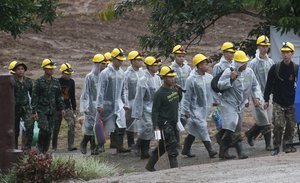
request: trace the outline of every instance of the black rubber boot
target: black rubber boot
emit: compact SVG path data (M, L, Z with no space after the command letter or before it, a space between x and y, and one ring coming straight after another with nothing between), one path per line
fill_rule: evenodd
M124 134L119 134L117 135L116 136L117 152L120 153L127 153L132 151L129 149L124 148L123 145Z
M244 159L248 158L248 156L244 154L243 150L242 143L243 142L239 141L235 144L235 146L238 156L239 159Z
M170 156L169 154L168 158L169 158L170 167L173 168L177 168L178 167L178 163L177 158L176 156Z
M134 132L130 132L128 131L126 132L127 136L127 140L128 148L132 148L133 147L135 143L134 142Z
M149 152L150 140L141 140L140 143L141 150L141 154L140 158L143 159L148 159L150 157Z
M215 155L217 155L217 152L212 149L211 142L209 141L203 141L203 143L209 154L210 159L211 158L215 158Z
M153 153L151 157L149 159L145 167L147 170L151 172L156 171L156 169L154 167L156 163L158 160L158 154L157 153Z
M259 135L260 131L260 127L255 124L254 125L252 128L245 132L246 138L247 136L247 141L250 146L254 146L254 144L253 140Z
M228 136L224 137L223 137L220 142L219 158L223 159L227 159L227 160L236 158L237 157L233 155L229 155L228 151L230 146L230 141L231 141Z
M99 153L99 147L100 146L96 145L95 141L94 136L92 136L90 141L91 145L90 149L91 147L91 155L98 155Z
M87 152L87 144L90 140L90 137L92 136L84 135L82 140L80 144L80 150L82 154L86 154Z
M195 137L189 134L188 135L185 139L184 141L184 145L183 149L181 153L183 155L185 155L190 158L193 157L195 157L195 154L191 154L191 147L195 139Z
M273 149L271 155L274 156L278 155L280 151L280 149L281 148L277 147Z
M271 132L267 132L269 133L264 134L265 144L265 150L268 151L272 151L271 142Z
M140 156L141 154L141 139L138 138L135 145L134 145L133 149L136 155L136 156Z
M215 135L216 140L219 145L221 144L221 141L225 131L222 129L218 131Z
M112 132L110 135L110 148L117 148L117 134L116 136L115 132Z

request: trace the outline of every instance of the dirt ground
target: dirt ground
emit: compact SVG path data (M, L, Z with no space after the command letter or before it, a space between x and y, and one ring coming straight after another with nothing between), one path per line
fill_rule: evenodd
M131 12L125 14L118 19L108 22L100 22L97 16L97 12L105 7L106 0L79 0L75 1L67 0L60 0L59 10L62 15L54 22L52 26L46 25L43 32L37 34L31 31L22 34L20 38L14 39L7 33L0 32L0 73L7 73L7 67L10 62L15 59L26 63L28 67L27 75L34 79L38 78L42 73L40 66L41 61L45 58L52 58L59 67L62 63L67 62L71 64L75 70L73 77L76 83L76 94L78 106L84 76L91 70L91 59L97 53L104 53L111 50L115 47L122 47L127 53L132 50L140 50L137 37L147 33L146 24L149 14L146 8L138 8ZM237 41L246 38L247 34L258 20L249 16L236 14L219 19L205 34L202 41L199 45L190 48L186 57L189 62L196 53L203 53L210 56L220 52L220 45L226 41ZM145 160L139 160L133 153L129 154L113 156L108 153L104 153L99 156L106 156L109 161L117 163L127 172L137 172L144 171ZM202 143L197 143L193 146L193 150L198 156L193 159L180 158L179 162L182 166L200 164L206 164L205 167L211 168L213 166L218 167L220 164L207 164L213 162L218 162L218 159L209 159ZM59 140L58 153L64 154L67 146L67 137L66 124L63 122ZM250 109L246 109L244 117L244 122L243 131L246 130L254 123ZM263 149L263 144L259 149L253 148L247 148L247 151L254 156L260 156L269 155ZM81 138L81 127L78 125L76 129L76 144L78 148ZM211 137L215 132L215 126L209 121ZM164 60L163 64L168 65L169 60ZM59 77L59 69L56 69L56 76ZM199 175L204 174L204 170L200 169ZM161 169L169 168L165 165L161 165ZM125 61L124 68L130 63ZM175 180L166 181L169 182L174 182ZM215 149L219 148L214 144ZM75 154L79 154L78 150ZM146 177L150 174L145 174ZM245 161L251 161L251 159Z
M15 40L8 33L0 32L0 73L7 73L8 64L15 59L26 63L28 67L27 76L36 79L42 74L42 69L40 69L40 63L45 58L50 58L56 62L58 66L65 62L71 63L75 71L73 78L76 83L76 93L77 103L79 106L79 99L84 78L91 68L91 59L97 53L104 53L111 50L115 47L122 47L127 53L132 50L140 50L137 37L144 34L147 34L146 25L150 12L143 8L137 8L133 11L125 14L118 19L108 22L100 22L97 16L99 10L103 9L107 0L95 1L97 0L79 0L75 1L67 0L60 0L59 11L61 16L56 19L52 26L46 25L43 32L37 34L31 31L28 31ZM238 41L245 38L248 32L251 28L258 20L249 16L236 14L231 16L225 17L216 22L206 33L200 45L191 47L186 57L189 62L196 53L203 53L207 55L213 55L220 52L220 45L226 41ZM66 126L64 123L62 127L62 132L59 137L61 142L58 148L65 149L66 145ZM79 125L76 130L77 136L76 143L79 144L81 137L81 129ZM251 121L251 115L246 114L245 118L245 122ZM59 67L55 72L55 76L59 77ZM170 60L163 60L163 64L168 65ZM124 69L130 63L124 62Z

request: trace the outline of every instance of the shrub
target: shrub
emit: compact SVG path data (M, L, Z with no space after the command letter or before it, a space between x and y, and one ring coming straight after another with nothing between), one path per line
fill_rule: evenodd
M41 182L45 183L57 180L62 180L70 178L77 178L79 174L75 170L75 162L70 159L67 161L61 162L63 161L55 161L53 164L53 160L51 155L47 153L43 154L38 154L37 151L31 151L28 155L28 157L26 158L20 163L16 165L16 171L17 181L24 182L37 182L37 183Z

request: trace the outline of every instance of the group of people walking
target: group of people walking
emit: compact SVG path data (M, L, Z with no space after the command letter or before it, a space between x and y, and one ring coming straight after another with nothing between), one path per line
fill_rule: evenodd
M221 50L223 54L219 62L214 65L212 74L207 73L212 64L211 59L202 54L195 55L192 60L193 68L189 66L189 62L185 60L185 49L180 45L176 45L172 51L174 59L170 66L162 66L161 60L152 56L144 57L143 53L136 51L130 51L127 59L124 52L120 47L104 54L97 54L92 58L93 66L91 72L86 75L83 85L80 100L80 112L84 113L84 121L82 126L83 138L80 144L80 152L86 155L89 142L92 156L104 151L104 147L95 143L94 134L94 124L98 121L103 122L105 134L110 137L110 148L116 149L117 153L126 153L135 148L141 159L149 159L145 169L155 171L155 165L160 157L167 151L171 168L178 167L177 157L180 144L180 137L178 129L186 128L188 134L185 138L181 154L191 158L196 156L191 151L191 146L196 138L202 141L211 159L218 155L222 159L232 159L237 157L228 153L229 147L235 147L239 159L248 158L242 148L242 124L244 108L253 102L253 116L256 123L245 134L249 146L254 146L254 141L260 134L264 137L266 151L272 151L272 155L278 155L282 144L282 151L287 153L296 152L296 148L292 146L295 123L294 101L298 67L291 59L296 49L291 42L285 42L281 49L282 59L276 57L276 63L267 55L271 44L267 36L262 35L257 40L257 51L255 57L251 61L244 51L238 50L232 42L222 43ZM27 68L24 63L16 61L11 63L10 68L16 81L15 91L16 101L16 142L17 142L20 117L25 121L26 131L26 149L30 149L32 138L33 121L38 120L40 131L38 142L38 147L41 152L47 152L52 138L52 148L57 149L57 133L63 116L68 122L68 151L76 150L74 143L74 113L76 109L75 90L75 84L71 76L73 72L72 66L68 63L62 64L60 69L62 76L59 80L51 76L56 65L49 59L44 59L41 66L44 70L44 75L34 82L23 75ZM207 119L212 106L221 108L222 123L215 137L220 147L219 152L213 149L207 125ZM154 139L154 133L161 133L158 146L150 153L150 141ZM124 73L122 68L124 60L130 60L130 65ZM127 134L127 148L125 148L123 140ZM271 144L272 131L271 124L273 124L273 148Z

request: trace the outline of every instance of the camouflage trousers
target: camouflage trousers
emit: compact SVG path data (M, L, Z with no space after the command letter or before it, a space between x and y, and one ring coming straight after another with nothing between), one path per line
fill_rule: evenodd
M21 145L23 145L25 150L30 149L31 147L33 134L34 122L31 117L31 110L24 110L20 111L16 111L15 118L15 137L16 147L14 148L18 148L18 139L20 132L20 125L21 117L24 122L25 130L25 135L23 132L22 142L24 138L25 143Z
M38 139L38 148L41 153L44 153L48 151L50 145L52 130L53 132L53 128L55 121L55 114L46 114L39 112L38 113L38 126L40 129Z
M70 149L74 147L75 129L75 120L74 113L72 109L65 109L65 114L64 119L66 120L68 127L68 149ZM58 137L62 120L63 118L61 111L57 111L55 122L53 130L52 143L52 147L53 149L57 149L57 145Z
M159 145L157 146L153 152L153 155L157 155L162 156L167 150L168 156L176 157L178 156L178 152L176 148L177 144L177 139L176 134L178 133L176 125L165 124L161 129L162 133L162 140L159 141Z
M283 108L278 104L274 102L273 111L273 117L272 122L274 127L273 132L273 144L274 148L279 148L283 138L283 145L293 143L293 138L295 130L295 124L296 126L295 119L295 112L294 107L293 105L288 107Z

